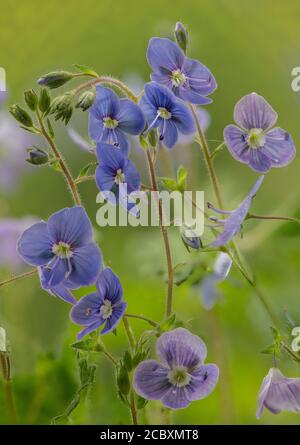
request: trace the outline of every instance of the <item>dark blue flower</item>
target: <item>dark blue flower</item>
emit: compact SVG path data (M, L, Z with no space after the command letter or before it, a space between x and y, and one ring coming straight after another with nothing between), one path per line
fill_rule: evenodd
M210 208L220 214L228 215L228 218L224 219L218 219L214 217L211 217L212 220L218 223L218 225L223 226L224 228L223 232L219 235L215 241L210 244L214 247L219 247L228 244L235 235L239 232L244 221L249 211L252 201L261 185L265 175L261 175L254 185L249 193L239 206L235 210L231 211L227 211L215 208L210 204L208 204L209 208Z
M92 284L96 278L101 269L101 256L99 248L93 241L92 228L91 223L84 209L79 206L62 209L51 216L47 222L42 221L35 224L25 231L22 235L18 243L18 251L26 263L40 267L42 286L47 289L54 289L58 286L67 282L69 283L68 287L73 288Z
M77 302L76 298L72 295L71 289L75 289L79 287L77 284L76 286L67 279L63 280L62 282L57 285L53 286L49 286L47 279L47 269L46 265L41 267L38 267L38 271L40 280L41 287L51 295L59 298L68 303L73 304Z
M137 135L143 131L145 124L144 117L138 105L127 99L120 99L115 92L110 89L98 85L96 88L96 98L94 103L89 112L89 136L96 142L102 142L119 146L123 153L127 155L129 151L129 143L126 134Z
M144 91L144 95L140 101L140 105L148 123L148 130L152 128L158 128L160 134L160 138L168 148L172 148L176 143L178 139L178 133L189 134L193 133L195 129L192 115L189 109L181 100L177 99L171 91L167 88L154 82L152 82L145 85Z
M96 182L100 191L104 192L104 195L109 199L109 194L105 193L106 192L113 192L117 202L126 195L132 192L140 189L141 182L140 175L133 163L122 153L120 149L112 145L102 143L98 143L96 149L97 157L99 161L99 165L96 170ZM126 192L123 191L126 187ZM120 202L123 203L123 198Z
M207 67L196 60L187 58L182 50L172 41L166 38L151 38L149 44L147 51L147 59L149 64L153 70L151 77L152 80L164 85L173 91L175 95L186 101L196 104L207 104L213 101L206 97L216 89L217 85L214 77Z
M77 324L82 326L86 326L78 335L78 339L80 339L84 336L97 329L104 324L105 324L104 328L101 333L104 334L110 332L115 329L116 326L122 317L126 309L127 305L122 299L123 294L123 290L118 276L114 274L110 268L106 268L100 273L96 283L97 291L86 296L80 299L73 307L70 314L72 321Z

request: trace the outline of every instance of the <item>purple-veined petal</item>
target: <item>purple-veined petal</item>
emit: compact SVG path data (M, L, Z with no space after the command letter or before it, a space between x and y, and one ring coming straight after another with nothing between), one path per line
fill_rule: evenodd
M101 332L102 335L110 332L113 331L121 319L126 310L127 306L127 302L121 302L116 305L113 309L112 315L107 319L106 320L105 326L103 330Z
M97 279L96 285L97 287L98 293L102 300L106 299L110 300L113 305L118 303L122 300L123 292L122 286L118 276L109 268L105 268L99 275Z
M72 270L68 278L73 284L81 286L90 285L94 283L101 269L102 265L102 260L100 250L97 245L93 242L89 243L91 244L87 244L74 250L73 255L70 260L72 266Z
M224 130L224 139L227 147L233 158L240 162L248 164L250 156L250 149L248 144L246 141L246 136L245 132L238 127L234 125L227 125Z
M120 99L120 109L118 114L117 119L119 123L119 128L129 134L136 135L142 132L145 126L145 122L143 114L139 106L134 103L130 100L126 99Z
M186 102L190 102L196 105L207 105L211 103L212 103L212 99L203 96L199 93L196 91L191 89L187 86L184 86L174 89L174 93L181 99Z
M119 128L118 126L115 130L116 140L117 138L118 147L123 154L123 155L127 157L129 153L130 149L130 145L127 136Z
M97 143L96 149L97 157L100 163L100 166L105 166L106 169L110 169L111 171L116 173L118 169L123 170L125 162L126 162L126 158L120 149L112 145L104 143Z
M51 266L45 266L43 269L43 284L44 288L50 288L58 285L67 278L70 271L70 267L69 263L67 259L60 259L58 256L51 261Z
M26 262L31 265L38 266L47 264L54 255L52 249L53 242L50 237L47 228L47 223L42 221L33 225L29 228L24 231L18 242L17 247L18 252L24 260Z
M147 50L147 61L154 71L164 72L167 71L166 74L167 75L174 70L181 69L185 61L185 57L183 51L174 42L169 39L165 38L159 38L155 37L150 39L149 44Z
M66 302L71 304L75 304L77 301L73 295L65 284L65 281L64 281L57 285L52 287L46 287L47 285L47 279L45 279L44 275L45 267L39 267L38 270L41 286L41 287L51 295L59 298Z
M270 169L272 165L272 160L264 154L262 147L261 149L250 149L249 154L249 164L252 169L257 172L262 173L267 173Z
M133 383L135 391L141 396L147 399L154 400L158 400L163 398L164 396L172 386L168 379L168 375L169 369L161 365L155 360L147 360L140 363L135 370L134 375Z
M187 387L180 387L174 386L172 385L171 387L162 399L162 402L164 406L172 409L181 409L187 407L190 403L190 401L188 397L188 391Z
M228 244L231 240L238 232L240 230L240 226L237 225L236 227L232 227L229 231L229 229L225 230L218 236L216 240L211 243L211 246L214 247L219 247Z
M88 132L90 137L93 141L98 142L101 138L103 134L104 128L102 119L96 118L93 114L89 113L88 124Z
M155 72L150 75L151 80L155 82L163 85L170 89L172 89L172 79L170 75L163 71L161 72Z
M172 119L175 123L179 131L185 135L193 133L196 130L192 114L186 105L179 102L177 102L175 106L173 106L171 111L172 113Z
M147 121L149 127L154 121L155 121L155 123L151 127L156 128L159 124L158 120L157 118L156 122L155 119L157 116L157 106L156 106L144 95L143 95L140 101L140 106Z
M104 322L104 320L99 320L94 323L86 327L86 328L79 332L78 336L77 334L77 339L80 340L86 335L90 334L92 332L100 327Z
M155 82L150 82L145 85L144 89L144 93L146 97L150 102L156 109L156 111L159 107L166 108L169 112L174 105L176 98L172 92L166 87Z
M163 128L162 132L163 138L163 142L166 147L171 148L176 144L178 137L178 133L177 128L175 123L170 119L171 120L166 120L162 123L161 127Z
M300 378L287 378L276 368L271 368L268 374L264 379L259 394L258 402L257 419L261 416L264 407L268 408L272 413L276 414L282 411L300 412Z
M202 365L197 369L191 373L191 379L189 383L186 388L188 392L188 399L191 401L196 400L200 400L206 397L214 390L219 378L219 369L216 365L212 364L208 364L206 365Z
M241 127L248 130L256 128L257 129L267 130L272 127L275 123L277 119L277 114L266 100L261 96L255 93L250 94L245 96L236 104L234 111L234 119L237 124Z
M54 242L62 241L70 245L74 248L78 247L90 242L92 239L92 226L88 216L84 208L80 206L63 209L51 215L48 221L48 230L50 235Z
M96 97L94 103L90 109L90 113L98 119L102 119L106 117L111 117L112 119L116 118L120 108L120 99L114 91L109 88L104 87L100 85L97 85L96 90Z
M115 178L114 174L110 169L105 166L103 166L99 165L96 169L95 174L96 183L100 191L108 191L112 190L112 189L116 183L115 182Z
M267 132L265 136L265 143L261 150L262 153L272 160L272 167L280 167L288 165L294 158L296 153L295 146L293 141L290 135L286 131L282 129L277 127Z
M206 96L212 93L217 88L217 84L215 78L207 67L198 61L194 59L186 58L185 61L183 70L187 78L187 82L190 88L194 91L198 93L203 96Z
M141 178L139 173L132 161L129 160L128 159L124 168L125 182L127 185L127 192L130 193L133 191L139 190L140 188L141 182Z
M87 326L92 324L98 321L104 322L104 320L100 314L100 308L103 303L103 301L98 293L94 292L83 297L75 304L71 310L70 314L71 320L75 323L79 325Z
M206 347L203 341L197 336L192 334L187 330L183 328L177 328L177 329L164 333L158 340L156 345L157 353L166 364L170 367L174 365L184 366L188 368L193 368L203 362L206 356Z

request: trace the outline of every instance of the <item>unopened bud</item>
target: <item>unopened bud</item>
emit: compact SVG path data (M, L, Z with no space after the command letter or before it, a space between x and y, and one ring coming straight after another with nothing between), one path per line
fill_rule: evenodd
M96 96L95 94L95 90L89 90L91 91L86 91L81 94L76 104L76 108L80 108L84 111L85 111L90 108L93 104Z
M201 238L193 231L189 228L188 228L184 226L181 229L181 237L183 242L187 248L187 249L191 248L195 250L201 249L202 245Z
M37 81L39 85L47 87L51 89L54 89L59 87L63 85L73 78L73 74L69 72L65 71L54 71L42 76L38 81Z
M43 165L48 163L49 159L48 155L44 150L40 149L37 147L29 147L31 148L27 149L28 154L28 158L25 160L29 163L33 165Z
M129 393L130 389L130 384L128 372L125 366L121 366L120 370L119 370L117 378L117 382L120 393L126 395Z
M14 118L19 122L26 127L32 127L33 125L32 119L31 118L29 114L22 108L19 105L15 104L11 106L10 105L9 111Z
M28 107L33 111L35 111L37 107L38 101L38 97L34 90L32 89L24 92L24 95L25 101Z
M176 41L180 48L186 53L187 47L189 41L188 32L186 28L181 22L177 22L175 27L175 31L174 32Z
M40 93L39 102L39 108L42 113L46 113L49 109L50 107L51 99L48 92L45 88L43 88Z
M70 92L69 92L57 97L52 101L51 106L51 113L54 114L55 120L60 120L64 121L66 125L69 121L72 115L73 111L73 105L74 93Z

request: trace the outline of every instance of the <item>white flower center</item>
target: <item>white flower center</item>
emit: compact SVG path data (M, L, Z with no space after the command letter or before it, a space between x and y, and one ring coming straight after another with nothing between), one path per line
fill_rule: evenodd
M158 116L162 118L167 120L170 119L171 119L172 115L167 109L163 107L159 107L157 112Z
M105 128L112 129L116 128L118 126L118 122L117 120L110 117L107 117L103 118L103 123Z
M190 380L191 380L191 376L188 372L186 367L182 366L175 366L168 374L168 379L171 384L178 387L183 387L189 384Z
M103 304L100 309L100 313L103 318L104 319L105 319L109 318L112 314L112 305L110 300L105 299Z
M265 135L263 130L259 128L254 128L250 130L247 137L247 141L250 147L254 149L257 149L261 147L265 144Z
M115 179L115 183L117 184L124 183L125 181L125 176L121 169L118 169L116 173Z
M173 86L178 87L186 83L186 77L184 73L182 73L178 68L176 71L175 69L172 73L171 79L172 83Z
M73 254L70 245L64 242L60 241L59 243L53 245L52 250L52 252L60 258L63 259L70 258Z

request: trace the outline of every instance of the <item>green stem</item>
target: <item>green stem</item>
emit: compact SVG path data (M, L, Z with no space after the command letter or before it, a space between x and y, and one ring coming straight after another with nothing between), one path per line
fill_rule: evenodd
M38 110L36 113L40 126L40 131L47 141L56 158L60 165L62 172L71 192L75 205L82 205L80 196L74 179L71 172L68 167L63 157L49 133L47 131L44 125L43 120Z
M78 87L75 90L76 95L77 94L83 90L86 89L90 88L100 83L111 85L115 86L116 87L121 91L129 98L136 103L138 102L138 98L133 92L130 88L121 81L117 79L113 78L109 76L100 76L92 80L82 84Z
M130 393L130 409L132 420L132 424L134 425L138 425L137 411L136 409L135 398L133 390L131 390Z
M250 219L265 220L280 220L300 224L300 219L292 217L278 216L266 216L250 214L249 212L246 219Z
M5 280L1 282L0 283L0 287L3 287L11 283L24 278L34 275L37 273L37 269L34 269L24 273Z
M147 317L140 315L138 315L126 313L125 315L124 313L124 317L134 318L139 319L145 321L151 325L151 326L156 327L159 325L158 323L154 321Z
M173 269L171 252L168 234L167 226L164 226L162 205L158 195L158 188L157 183L154 166L152 159L151 154L148 149L146 153L147 157L148 163L151 181L153 190L156 192L159 214L159 221L164 243L167 264L168 276L168 283L166 305L166 310L165 314L167 319L171 315L172 311L173 295Z
M118 362L117 361L107 350L104 350L102 351L105 356L115 365L113 366L117 366Z
M135 346L135 340L134 335L129 322L127 318L128 317L124 317L122 318L123 322L127 337L128 337L129 344L132 350L134 350Z

